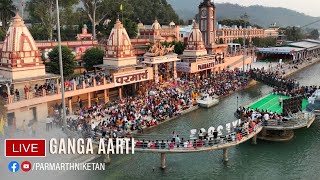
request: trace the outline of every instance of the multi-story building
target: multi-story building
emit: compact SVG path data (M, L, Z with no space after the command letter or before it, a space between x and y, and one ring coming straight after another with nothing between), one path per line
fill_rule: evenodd
M149 39L153 43L158 40L170 42L173 41L180 41L179 30L180 30L179 26L176 26L174 22L172 22L168 25L170 26L161 26L157 19L155 20L153 24L150 26L143 25L141 22L138 25L138 34L139 38Z
M264 37L264 31L263 29L259 29L248 27L244 28L240 27L239 28L235 27L226 27L216 26L216 8L212 0L203 0L203 1L199 6L199 18L198 16L200 29L203 36L203 39L207 49L214 45L222 39L224 43L231 43L236 39L245 37L249 39L250 42L253 37Z
M243 38L241 39L245 38L249 40L250 43L252 40L252 38L257 37L261 38L265 37L265 30L263 29L258 29L249 27L245 28L240 27L240 28L235 27L229 28L231 27L223 27L217 30L217 32L216 42L218 42L221 40L225 43L233 43L235 39Z

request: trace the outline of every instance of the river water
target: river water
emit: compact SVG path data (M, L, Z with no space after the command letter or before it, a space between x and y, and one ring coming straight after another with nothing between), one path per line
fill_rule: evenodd
M222 150L209 152L178 154L172 154L166 155L166 163L167 167L164 171L160 169L160 154L151 154L137 153L133 155L117 155L111 156L111 164L107 166L105 171L77 172L76 174L70 173L74 178L95 180L100 179L144 179L148 180L153 179L237 179L270 179L274 180L281 179L319 179L320 175L320 158L319 154L320 144L320 122L316 121L309 129L304 129L296 130L294 139L288 142L282 143L258 141L258 145L252 145L250 141L229 149L229 162L226 163L222 161L223 155ZM237 106L237 95L239 105L246 106L271 92L272 88L258 83L256 86L235 93L220 100L220 104L210 109L200 109L185 115L175 120L168 122L157 127L148 132L149 136L160 134L171 134L174 130L179 134L187 136L192 128L203 128L207 129L211 126L223 125L236 119L233 114ZM320 85L320 62L291 76L299 81L301 85Z

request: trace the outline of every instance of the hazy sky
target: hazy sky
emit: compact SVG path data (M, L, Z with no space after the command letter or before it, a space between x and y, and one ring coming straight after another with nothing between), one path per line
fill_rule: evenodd
M281 7L290 9L295 10L299 12L305 13L305 14L313 16L320 17L320 0L215 0L213 1L219 3L224 2L228 2L230 3L248 6L251 5L259 5L275 7Z

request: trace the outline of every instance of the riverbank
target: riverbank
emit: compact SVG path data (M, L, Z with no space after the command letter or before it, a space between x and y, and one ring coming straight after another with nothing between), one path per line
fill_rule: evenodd
M183 115L199 109L198 105L197 105L182 111L180 111L180 115L172 117L162 121L156 125L154 126L146 127L148 126L142 127L142 130L143 133L148 132L155 128L156 127L168 122L173 121L171 120L177 119ZM299 66L299 69L290 69L290 71L285 74L285 76L289 76L307 67L320 61L320 57L319 59L312 60L312 62L307 62L302 64L302 66ZM246 89L254 86L258 84L260 82L254 81L256 80L251 79L248 84L245 88L239 88L231 93L227 94L227 95L219 97L219 99L222 99L231 95L236 92L240 90ZM136 130L131 132L134 135L142 134L138 131L142 131L141 130ZM266 63L266 66L268 66L268 63ZM290 65L286 65L285 67L289 66ZM260 98L263 99L263 98L264 97ZM276 70L275 68L274 70Z
M317 147L320 143L320 128L320 121L315 121L307 132L303 129L295 131L295 135L294 140L284 143L278 143L259 141L257 146L250 143L245 143L235 148L230 148L229 153L229 163L224 163L221 161L222 157L222 151L217 151L202 153L194 153L170 155L166 156L166 163L168 168L164 171L159 167L159 161L160 155L151 153L136 153L135 155L111 156L112 163L106 167L106 171L92 172L69 172L65 176L75 177L79 180L93 179L157 179L161 180L176 179L254 179L281 179L284 175L290 179L298 179L302 177L307 177L310 179L316 179L320 174L315 168L320 160ZM172 131L176 131L182 138L189 134L191 129L206 128L212 126L229 123L235 119L232 113L236 108L237 96L239 97L239 104L249 104L262 96L268 95L272 88L259 82L257 85L244 91L238 91L220 101L219 105L208 109L200 109L182 116L178 120L163 124L159 127L152 130L146 137L171 135ZM298 79L303 85L320 84L320 70L320 64L317 64L293 75L293 79ZM254 171L243 171L244 165ZM102 158L94 162L103 162Z
M183 114L184 115L187 114L196 110L200 108L197 106L190 108L186 110L180 112L181 114L181 115L170 118L160 123L156 126L148 127L144 127L144 131L146 132L150 132L151 131L155 128L165 124L168 122L172 122L170 121L181 118ZM319 61L319 59L316 61L314 61L310 64L305 64L297 69L292 69L294 70L290 72L286 75L292 75L292 74L301 70L313 64L314 64ZM259 83L253 80L250 82L246 88L252 87L258 84ZM233 94L237 91L241 90L241 88L237 89L239 90L234 91L226 96L221 97L218 99L222 99ZM136 134L137 132L137 131L133 133Z
M290 72L286 72L286 74L282 76L284 77L288 77L293 75L298 72L299 72L304 69L310 66L320 62L320 58L316 58L318 59L312 59L311 62L309 61L304 62L301 66L298 66L298 69L292 68L290 68L292 69L288 71Z

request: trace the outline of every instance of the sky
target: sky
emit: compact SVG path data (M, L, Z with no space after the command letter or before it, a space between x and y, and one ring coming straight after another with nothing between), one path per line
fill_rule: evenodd
M294 10L300 12L304 13L311 16L320 17L320 0L214 0L215 3L226 3L226 2L234 4L245 5L243 6L258 5L274 7L281 7Z

